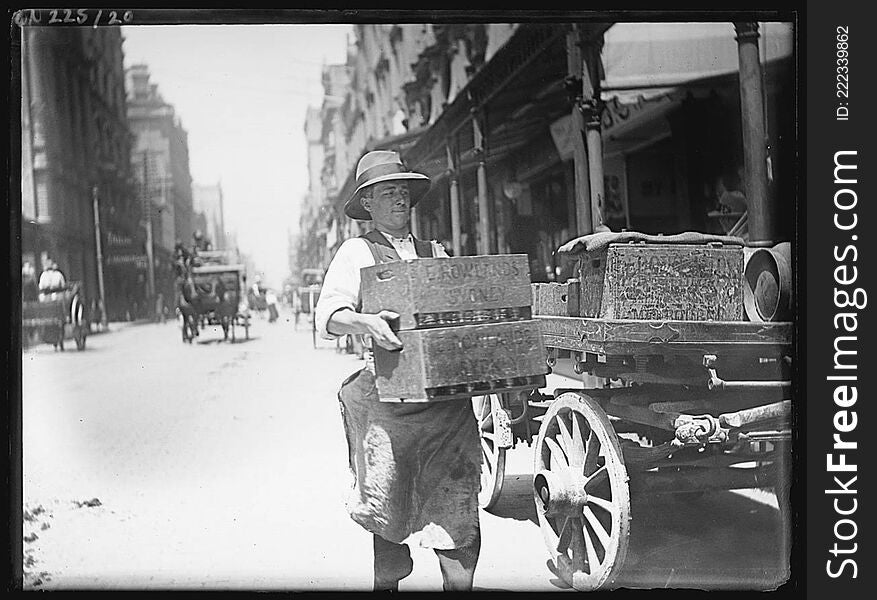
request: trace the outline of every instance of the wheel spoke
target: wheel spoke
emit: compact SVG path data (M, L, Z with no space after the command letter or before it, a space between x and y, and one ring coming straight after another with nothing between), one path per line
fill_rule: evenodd
M611 514L614 519L618 511L618 507L609 500L593 495L588 495L588 503L593 504L602 508Z
M599 567L600 563L593 540L589 534L585 531L584 536L585 545L587 556L589 570L589 574L594 574L595 570Z
M568 462L562 450L555 440L554 440L546 436L545 441L550 450L551 458L549 468L553 471L557 468L568 468L569 466Z
M587 550L586 533L584 530L582 521L573 517L570 521L570 529L572 529L572 540L570 546L572 557L572 568L574 572L583 572L585 569L585 559L584 555Z
M481 438L493 441L496 437L494 432L492 431L482 431L481 434Z
M572 411L571 410L570 415L572 423L572 437L571 450L575 458L570 460L576 462L577 464L585 460L585 445L580 426L578 417L576 412Z
M588 489L588 487L597 485L602 482L608 480L609 473L607 467L604 465L587 478L585 485L586 492Z
M573 453L573 443L572 436L560 413L555 417L559 428L562 446L568 457L568 462L571 466L577 459Z
M610 545L610 535L599 521L591 508L586 505L583 510L585 517L591 525L593 529L600 541L604 549L608 552Z
M588 476L594 472L597 466L597 460L601 445L596 433L593 429L592 429L588 438L587 445L587 449L584 460L583 473L584 475Z
M566 515L563 519L563 523L560 529L557 545L557 551L562 554L566 554L571 540L573 527L571 525L571 519Z
M493 449L486 441L481 439L482 449L488 464L492 463L491 457L494 455Z

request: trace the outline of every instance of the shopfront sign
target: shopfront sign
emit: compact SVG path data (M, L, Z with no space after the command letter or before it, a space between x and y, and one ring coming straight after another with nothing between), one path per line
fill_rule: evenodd
M144 245L132 237L109 230L106 234L106 240L104 254L104 263L108 266L132 266L139 270L146 270L148 263Z
M106 257L105 262L108 266L121 265L134 265L139 270L145 270L148 265L148 260L145 254L115 254Z

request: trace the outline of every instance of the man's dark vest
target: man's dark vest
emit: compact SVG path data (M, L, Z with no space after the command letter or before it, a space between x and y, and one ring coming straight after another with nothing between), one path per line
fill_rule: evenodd
M377 230L372 230L358 237L365 239L377 264L381 264L386 262L402 260L396 250L387 238ZM429 258L433 257L433 247L431 242L419 240L412 236L415 248L416 255L420 258Z

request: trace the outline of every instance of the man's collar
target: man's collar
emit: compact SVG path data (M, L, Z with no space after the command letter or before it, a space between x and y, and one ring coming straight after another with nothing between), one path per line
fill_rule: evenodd
M393 235L389 233L383 231L377 230L378 231L391 242L394 241L400 242L411 241L413 242L413 236L410 231L404 236L400 238Z

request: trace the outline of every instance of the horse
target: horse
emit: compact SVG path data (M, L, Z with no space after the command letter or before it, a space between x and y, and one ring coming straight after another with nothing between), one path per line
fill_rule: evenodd
M197 322L198 310L198 299L194 284L189 276L183 277L178 275L176 283L176 307L182 318L182 338L184 342L191 343L195 337L199 335Z

